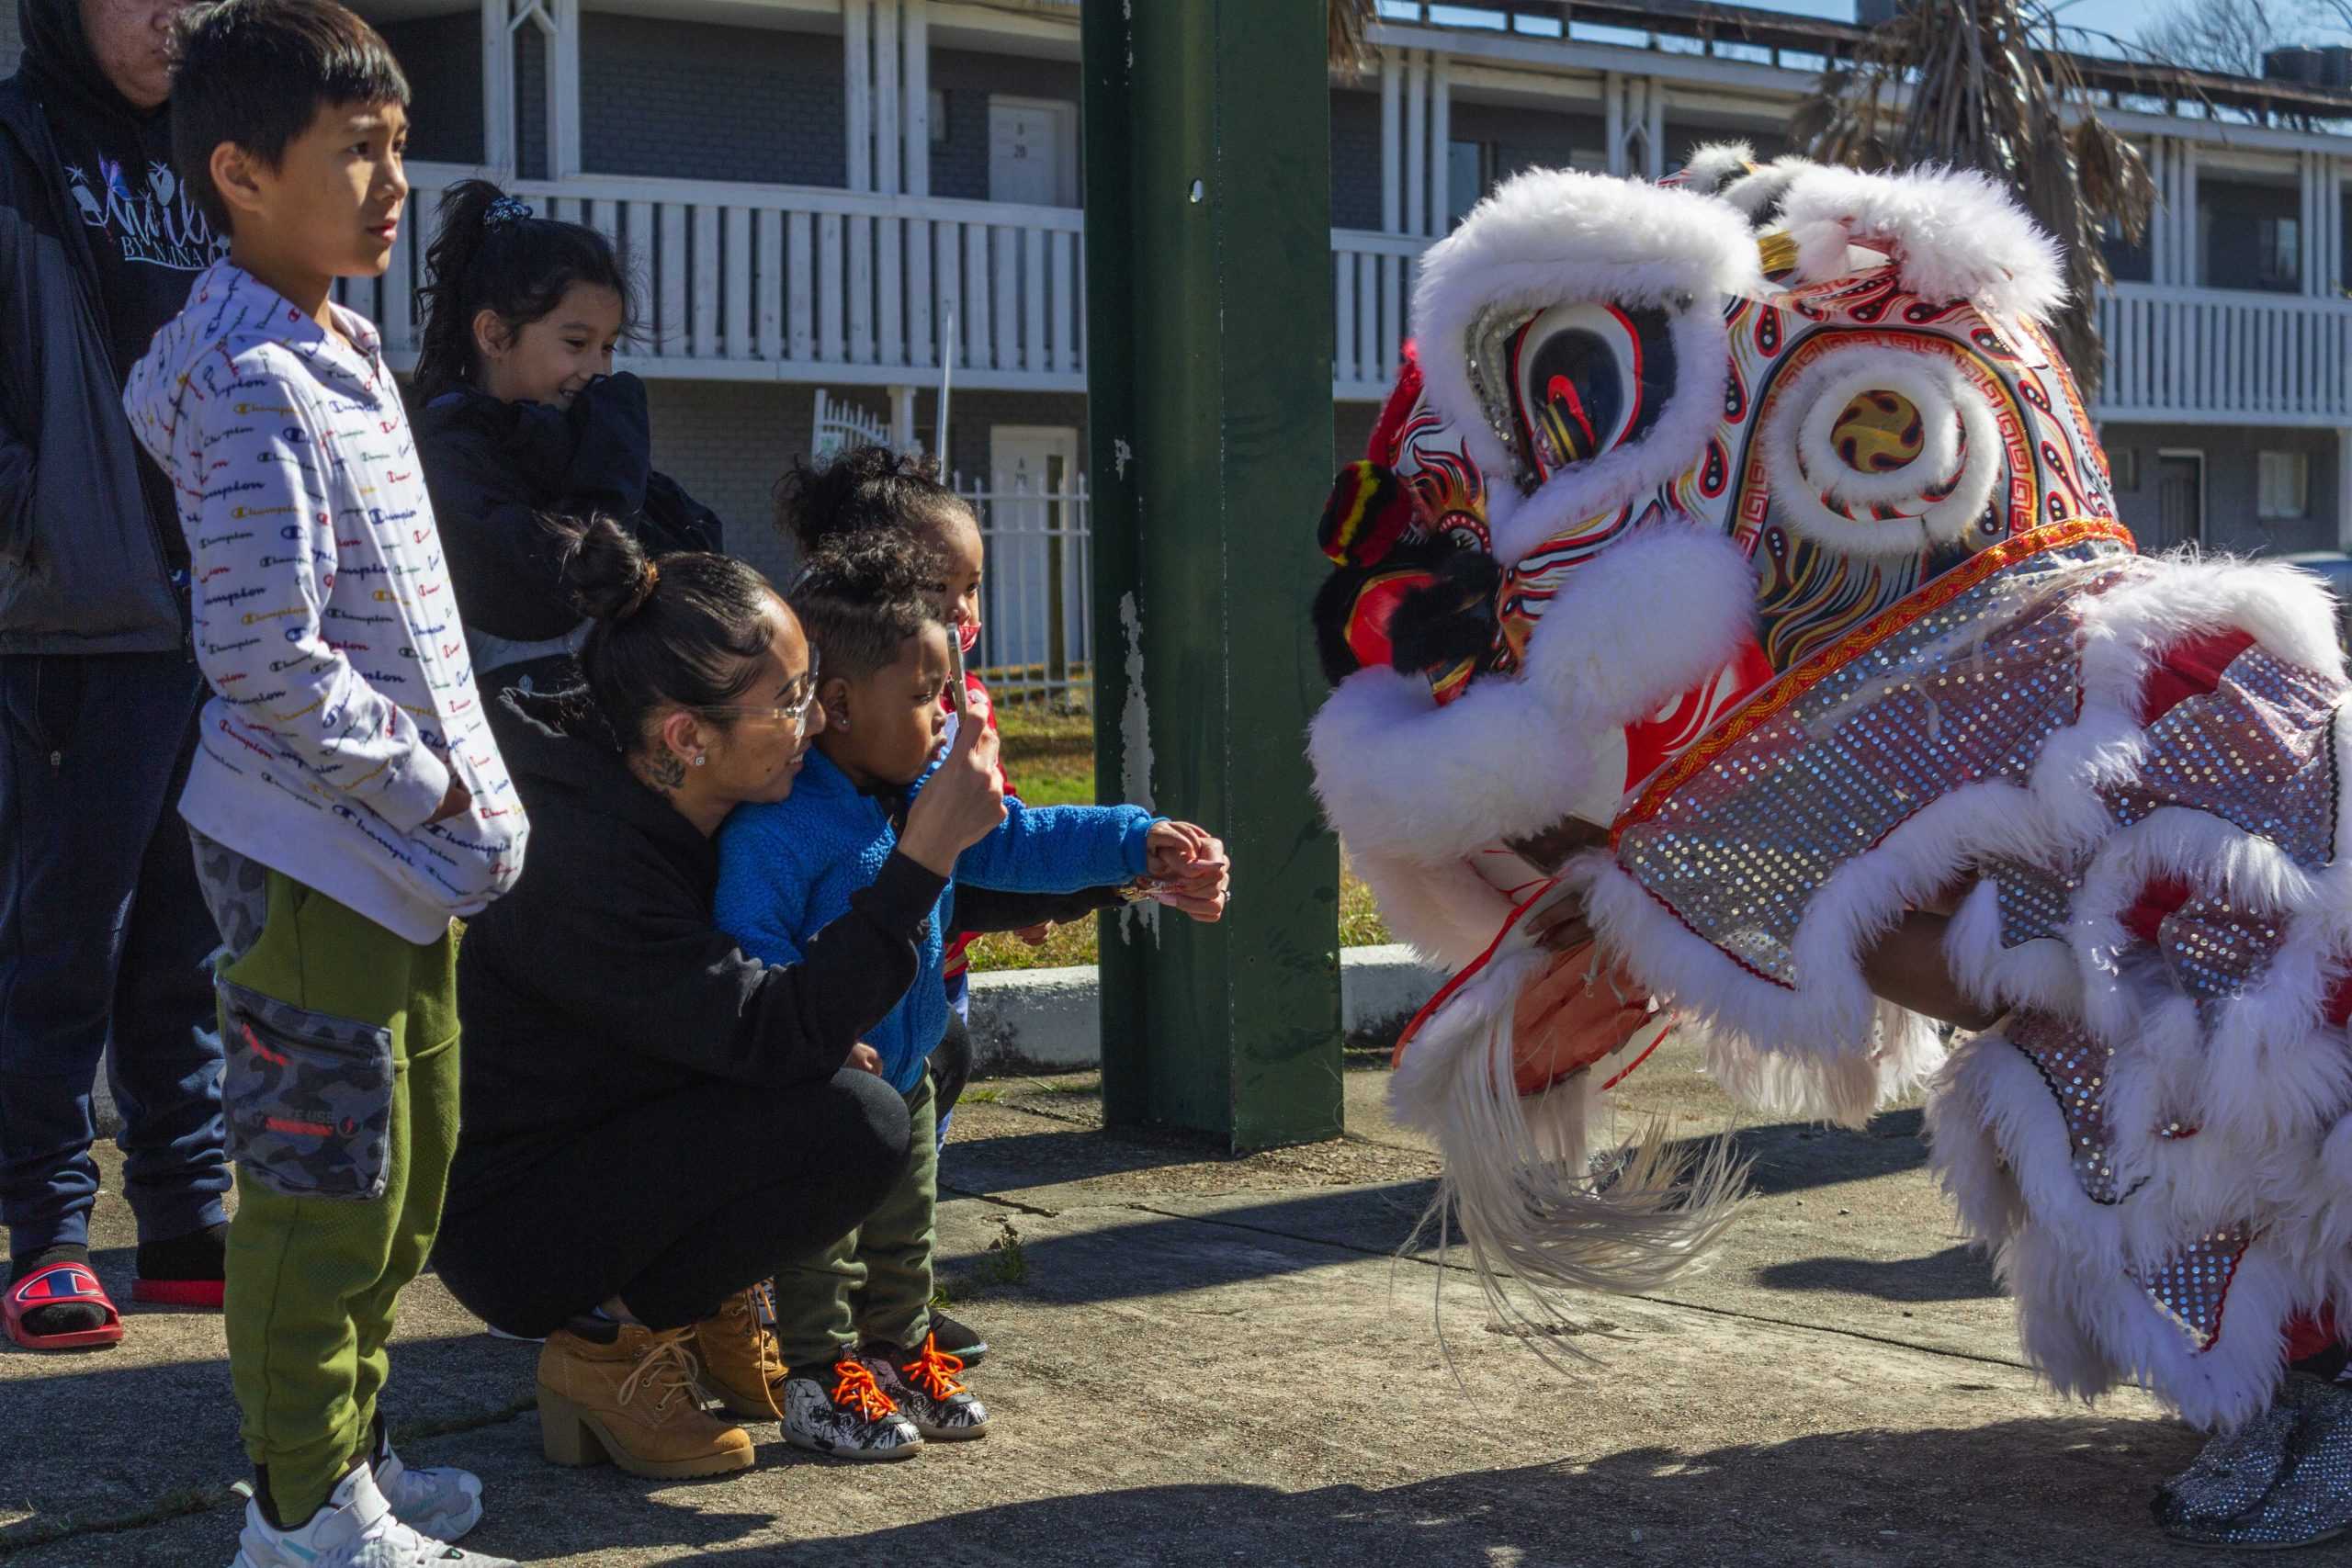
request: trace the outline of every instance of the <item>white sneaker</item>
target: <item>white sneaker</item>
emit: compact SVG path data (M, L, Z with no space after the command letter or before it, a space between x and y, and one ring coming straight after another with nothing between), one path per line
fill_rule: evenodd
M452 1467L407 1468L386 1440L380 1440L371 1461L376 1485L384 1495L396 1520L423 1535L445 1542L457 1541L476 1527L482 1515L482 1486L472 1472Z
M397 1519L368 1465L362 1464L342 1479L324 1506L298 1529L281 1530L268 1523L258 1501L249 1503L238 1554L230 1568L521 1568L511 1560L483 1556L424 1536Z

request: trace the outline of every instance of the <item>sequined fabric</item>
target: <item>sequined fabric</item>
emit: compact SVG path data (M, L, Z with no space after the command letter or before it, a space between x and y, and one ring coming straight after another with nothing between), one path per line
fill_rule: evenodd
M2149 728L2147 751L2133 786L2108 794L2109 808L2120 825L2130 825L2165 806L2182 806L2211 813L2277 845L2301 865L2317 868L2332 859L2336 783L2332 742L2334 708L2345 694L2345 684L2332 676L2283 663L2257 648L2249 648L2228 665L2227 678L2217 690L2180 701Z
M1984 580L1823 674L1670 794L1650 818L1625 825L1618 836L1619 863L1699 934L1766 979L1794 986L1793 938L1814 893L1838 868L1873 847L1913 814L1962 786L1992 779L2022 785L2047 739L2075 718L2077 599L2106 589L2135 567L2113 541L2090 539L2041 553Z
M2211 1440L2183 1474L2162 1485L2152 1507L2156 1522L2173 1539L2199 1545L2255 1549L2292 1547L2328 1540L2352 1529L2352 1388L2292 1371L2263 1415Z
M2081 1024L2041 1013L2024 1013L2008 1029L2009 1042L2033 1063L2056 1100L2065 1123L2071 1166L2086 1197L2098 1205L2114 1205L2131 1194L2120 1177L2115 1165L2112 1136L2104 1110L2104 1099L2113 1050L2093 1039Z
M1995 882L2001 925L2001 943L2007 950L2039 940L2062 939L2068 922L2071 901L2080 886L2079 878L2071 873L2057 873L2023 862L1996 857L1984 863L1981 870Z
M2199 1236L2152 1269L2132 1271L2154 1305L2187 1337L2195 1351L2210 1349L2219 1337L2228 1292L2238 1265L2252 1239L2248 1226L2229 1224Z
M2246 907L2218 898L2194 897L2161 921L2156 944L2177 987L2201 1002L2213 1002L2241 994L2256 981L2268 965L2285 937L2283 917L2260 915Z

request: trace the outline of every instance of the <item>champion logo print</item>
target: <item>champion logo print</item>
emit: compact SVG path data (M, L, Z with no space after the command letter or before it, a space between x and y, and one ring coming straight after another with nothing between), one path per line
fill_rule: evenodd
M274 853L297 876L308 862L375 879L364 886L335 884L336 897L380 886L381 900L361 911L390 926L429 926L433 911L471 914L511 884L528 828L515 811L492 823L478 807L446 821L417 827L453 765L484 807L511 790L479 703L407 418L371 325L335 307L336 337L232 264L206 272L187 311L159 333L124 395L135 431L177 488L198 592L198 658L215 694L207 739L184 797L189 819L222 828L270 819L270 841L231 845L251 854ZM252 761L267 761L316 794L329 809L288 824Z

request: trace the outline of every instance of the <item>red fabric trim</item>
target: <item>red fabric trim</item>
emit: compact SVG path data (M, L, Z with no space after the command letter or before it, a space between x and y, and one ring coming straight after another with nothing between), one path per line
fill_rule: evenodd
M2252 633L2236 628L2228 628L2198 635L2167 646L2156 657L2143 675L2139 702L2141 723L2151 724L2187 697L2214 693L2227 667L2256 641Z

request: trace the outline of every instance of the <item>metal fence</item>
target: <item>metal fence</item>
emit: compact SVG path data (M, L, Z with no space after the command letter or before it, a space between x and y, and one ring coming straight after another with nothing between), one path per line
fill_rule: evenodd
M1091 705L1094 635L1091 596L1091 563L1089 491L1084 474L1070 475L1057 485L1038 481L1027 474L995 474L985 482L956 474L953 485L979 518L984 546L981 639L970 660L999 703L1041 703L1082 707Z

